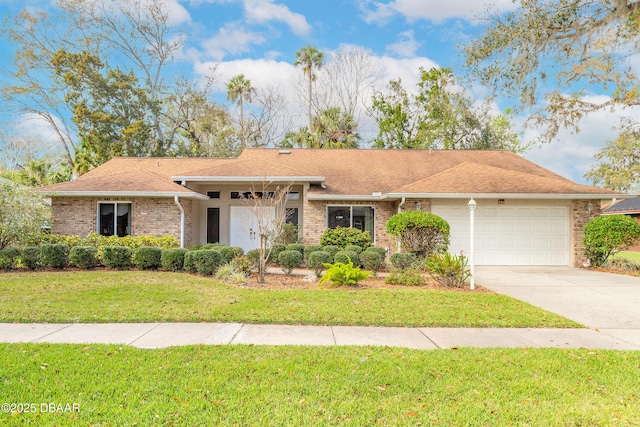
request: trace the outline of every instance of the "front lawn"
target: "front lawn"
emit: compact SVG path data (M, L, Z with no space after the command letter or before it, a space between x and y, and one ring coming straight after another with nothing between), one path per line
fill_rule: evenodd
M622 251L617 253L611 258L614 259L626 259L640 263L640 252L628 251Z
M640 352L628 352L546 349L469 349L422 351L394 348L352 347L323 347L199 346L170 348L150 351L125 346L29 344L0 344L0 402L4 404L0 419L1 425L48 426L374 426L636 426L640 417L640 395L638 389L640 374ZM6 411L19 406L35 412L22 413Z
M212 279L180 273L129 271L63 271L59 272L12 273L0 275L0 322L48 322L53 323L104 322L230 322L276 324L409 326L452 327L581 327L574 322L509 297L487 293L462 292L413 288L259 290L219 283Z

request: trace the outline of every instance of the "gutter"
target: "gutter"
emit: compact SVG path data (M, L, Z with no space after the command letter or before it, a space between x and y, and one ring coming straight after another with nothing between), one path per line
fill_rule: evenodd
M184 210L179 201L178 195L174 196L174 201L175 205L179 208L180 212L180 247L184 249L185 229L185 214Z
M208 200L209 198L205 195L195 192L182 192L178 193L174 192L133 191L78 191L65 190L61 191L47 191L42 193L48 197L125 197L129 198L138 197L167 198L165 197L178 197L202 200Z

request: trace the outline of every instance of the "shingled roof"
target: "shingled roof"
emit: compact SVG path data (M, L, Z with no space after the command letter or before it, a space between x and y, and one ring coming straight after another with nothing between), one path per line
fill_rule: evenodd
M214 181L218 178L227 182L252 180L256 182L275 177L313 184L309 192L310 198L382 195L386 197L421 195L467 194L584 196L590 198L620 197L622 193L574 183L509 151L440 150L310 149L249 149L244 150L238 158L227 159L115 158L71 182L44 187L42 191L64 195L96 191L157 193L195 196L193 191L175 182L191 182Z

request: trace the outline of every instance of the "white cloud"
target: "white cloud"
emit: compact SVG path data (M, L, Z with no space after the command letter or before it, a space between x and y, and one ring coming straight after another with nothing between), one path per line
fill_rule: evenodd
M205 50L205 56L217 60L221 60L229 54L236 55L250 51L252 45L260 45L266 42L265 37L258 33L250 31L236 23L228 23L218 31L216 35L203 42L202 45Z
M416 51L420 48L421 44L415 40L413 30L409 30L399 34L399 41L386 45L386 51L392 54L402 57L413 57L416 55Z
M272 21L280 21L285 23L291 30L295 34L299 36L305 36L310 32L311 27L304 16L298 13L292 12L287 6L280 4L276 4L271 0L244 0L244 9L247 20L251 23L258 23L262 24Z
M419 20L424 20L436 23L441 23L447 19L460 18L471 21L484 13L488 7L499 12L514 10L517 6L512 0L476 0L472 2L468 0L449 0L445 1L439 0L393 0L386 3L378 1L365 0L360 4L364 14L364 20L368 23L377 23L384 24L393 16L397 14L403 15L410 23Z

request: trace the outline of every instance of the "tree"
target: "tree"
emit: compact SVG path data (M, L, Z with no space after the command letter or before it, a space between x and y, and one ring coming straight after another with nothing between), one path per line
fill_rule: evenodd
M247 139L247 133L245 127L243 102L247 102L250 103L257 90L251 86L251 81L245 77L242 73L231 78L231 80L226 84L227 90L227 100L231 101L236 103L239 109L240 118L239 122L242 141L243 146L248 146Z
M627 120L620 128L619 136L615 139L608 142L604 148L593 157L600 163L590 168L585 177L591 180L594 185L601 185L609 189L623 192L636 193L640 192L640 129L637 123Z
M456 82L455 77L450 69L435 69L425 70L421 68L416 94L409 94L402 86L399 80L390 82L388 94L375 92L370 113L379 125L379 133L373 144L380 148L425 149L506 149L516 152L524 151L526 147L521 145L511 122L507 116L495 114L489 101L478 103L461 87Z
M44 227L50 219L51 211L41 194L37 190L20 185L5 179L0 178L0 214L0 249L15 246L24 246L41 235Z
M528 123L542 127L544 140L551 141L561 128L569 127L579 131L579 121L590 112L616 106L640 106L638 75L629 56L637 53L640 34L640 1L621 0L520 0L518 10L501 16L493 13L486 16L486 29L482 35L464 48L466 63L472 73L495 92L505 95L514 100L518 109L532 110ZM609 95L605 101L588 100L585 95L594 92L602 92Z
M432 213L420 211L407 211L395 214L387 221L386 226L387 233L396 237L402 249L406 252L414 253L420 257L424 257L433 254L441 253L446 251L450 242L450 228L448 223L440 217Z
M359 136L357 133L357 126L352 116L342 111L337 107L332 107L321 111L312 120L314 131L312 134L306 127L301 128L296 132L292 131L288 132L278 146L285 148L299 147L302 148L358 148L359 142Z
M585 254L594 266L598 267L604 265L610 256L635 244L640 238L640 225L635 219L625 215L604 215L591 220L585 225L584 232L583 241L585 248Z
M313 132L312 114L313 96L313 83L317 77L317 70L323 67L324 54L311 45L302 48L295 53L296 60L293 65L302 67L303 74L307 77L308 116L309 130Z

